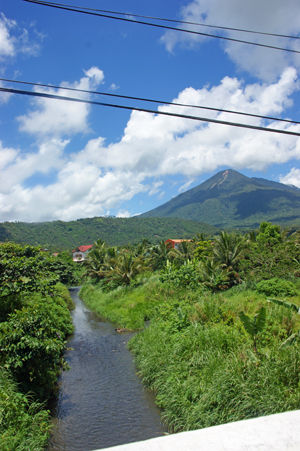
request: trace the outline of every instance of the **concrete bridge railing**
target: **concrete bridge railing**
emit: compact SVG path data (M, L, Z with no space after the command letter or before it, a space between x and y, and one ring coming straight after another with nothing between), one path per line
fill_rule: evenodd
M105 450L114 451L224 451L300 451L300 410L267 416L225 424L203 429L160 437L144 441L107 448Z

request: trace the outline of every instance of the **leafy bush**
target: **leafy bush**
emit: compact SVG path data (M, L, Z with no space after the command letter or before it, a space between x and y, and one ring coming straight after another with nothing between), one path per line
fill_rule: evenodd
M275 277L268 280L263 280L257 283L256 286L257 291L266 295L267 296L294 296L297 294L297 290L295 284L290 281Z
M73 330L70 314L65 303L61 297L44 297L36 293L27 298L22 308L9 315L8 320L0 324L0 348L1 354L0 363L11 372L25 392L31 390L42 400L49 398L53 392L60 368L63 363L62 355L65 348L65 339Z
M201 283L200 279L200 275L195 262L187 262L178 268L176 265L169 263L167 265L160 273L160 278L161 282L167 283L176 287L188 287L192 289L199 288Z

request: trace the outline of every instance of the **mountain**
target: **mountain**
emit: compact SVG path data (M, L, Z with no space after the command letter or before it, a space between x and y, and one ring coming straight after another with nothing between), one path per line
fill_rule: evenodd
M204 222L220 228L243 227L247 228L256 227L263 221L270 221L285 226L300 226L300 189L295 187L260 178L250 178L232 169L227 169L216 174L201 184L175 197L166 203L141 215L145 218L154 217L174 217Z
M217 229L213 226L183 219L167 218L142 218L138 217L128 218L100 217L96 217L67 222L59 221L37 223L9 222L0 223L0 241L13 241L19 243L23 243L45 247L55 250L64 249L71 249L81 245L91 244L100 238L105 241L108 245L124 245L132 243L136 243L145 238L153 242L156 242L170 238L191 238L197 234L202 232L211 236L215 234Z

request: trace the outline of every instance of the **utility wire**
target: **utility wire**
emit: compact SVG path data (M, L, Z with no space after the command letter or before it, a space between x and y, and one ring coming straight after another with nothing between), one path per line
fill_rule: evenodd
M213 25L204 23L166 18L136 14L128 12L113 11L109 10L101 9L89 8L76 5L65 4L63 3L51 2L52 5L67 7L72 7L83 10L99 12L117 15L141 18L166 22L193 25L211 28L231 31L235 31L254 34L264 35L284 38L293 39L300 39L300 36L296 36L280 34L247 29L222 26Z
M221 120L181 114L162 111L158 111L154 110L129 106L101 102L70 97L56 95L47 93L30 91L20 90L9 88L0 87L0 92L6 92L14 94L26 95L35 97L39 97L58 100L69 101L94 105L111 107L116 108L133 111L137 111L160 115L168 116L172 117L188 119L198 121L207 122L238 127L250 129L275 133L291 135L296 136L300 136L300 132L294 132L286 130L263 127Z
M218 108L198 105L186 104L153 99L122 95L98 91L86 90L76 88L46 84L30 82L26 81L14 80L4 78L0 78L0 81L19 84L23 84L32 86L36 86L49 88L69 90L70 91L87 93L125 99L134 100L153 103L166 105L209 110L216 111L222 113L227 113L240 115L275 121L285 122L295 124L300 124L300 122L292 120L285 119L269 116L260 115L256 114Z
M174 31L178 31L188 33L195 35L204 36L235 42L257 46L277 50L290 52L300 54L300 51L292 49L279 47L250 41L243 40L222 36L201 32L180 28L173 27L154 23L131 19L123 17L118 17L107 14L104 14L86 10L63 6L59 6L58 4L36 0L23 0L23 1L39 5L46 6L67 11L71 11L89 15L107 18L122 21L145 25L160 28Z

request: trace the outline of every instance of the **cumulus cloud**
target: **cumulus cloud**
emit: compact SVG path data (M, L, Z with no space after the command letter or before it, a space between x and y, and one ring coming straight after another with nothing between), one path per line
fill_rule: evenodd
M281 163L300 156L300 141L295 137L242 129L177 118L171 118L143 113L133 112L128 122L120 142L105 147L103 140L92 140L82 152L79 158L88 158L103 167L129 170L146 176L161 176L180 173L190 177L196 176L204 172L214 170L224 165L238 168L263 169L273 162ZM174 101L179 103L211 105L266 115L282 113L290 104L289 96L298 88L295 69L290 68L285 71L277 82L272 84L254 84L244 86L242 82L235 78L225 77L218 86L206 87L198 90L191 88L184 89ZM279 126L273 123L264 123L261 119L206 111L205 115L212 118L263 125L275 128ZM161 106L158 110L180 112L186 114L197 114L194 109L187 107ZM289 130L299 130L299 126L281 123L280 127Z
M45 174L49 173L52 169L60 169L64 164L63 151L68 143L68 140L62 141L63 140L52 139L40 145L38 151L24 154L18 149L5 148L0 141L0 192L3 194L7 194L15 185L19 185L37 172Z
M18 53L33 55L37 55L39 51L40 47L40 42L43 40L44 36L36 30L34 28L31 24L28 29L26 28L22 28L18 25L16 21L8 18L2 13L0 15L0 59L2 60L5 58L14 56Z
M206 123L180 118L173 118L134 111L130 117L119 142L107 144L103 136L89 140L81 151L72 154L63 152L68 142L60 137L43 135L44 140L37 153L22 154L19 150L0 148L0 167L3 171L0 180L8 180L9 190L3 181L0 198L0 220L22 220L28 221L58 219L69 220L77 218L111 214L112 210L121 215L129 209L124 203L134 198L135 194L158 195L170 175L185 175L189 182L204 173L215 171L225 166L241 170L245 169L262 170L273 164L300 159L300 138L291 136L237 128L211 123ZM296 69L288 68L275 83L258 83L246 85L236 78L225 77L218 85L204 87L198 90L191 87L184 89L174 101L187 104L204 104L266 115L282 115L291 104L291 97L298 88ZM277 124L257 118L250 118L222 113L205 111L205 115L212 118L243 122L300 132L300 125L284 123ZM30 188L23 182L37 171L45 171L51 167L57 170L56 180L47 186L36 185ZM164 106L158 108L162 111L171 111L194 115L198 112L190 107ZM91 81L87 72L77 85L89 85ZM83 130L82 124L86 125L88 111L85 111L80 127L74 127L74 130ZM101 78L100 73L90 75L97 84ZM72 131L69 121L73 124L71 114L65 126L68 131ZM49 111L43 103L40 112L43 116ZM290 173L290 179L299 174L296 170ZM53 120L52 127L56 126L55 119L50 115L48 120ZM63 134L62 129L58 128L56 134Z
M183 20L201 23L254 30L287 35L299 35L300 4L298 0L287 0L283 2L279 0L267 0L263 2L256 0L249 2L241 2L237 0L193 0L181 9L181 16ZM287 66L300 67L300 54L291 53L220 40L220 44L228 55L238 67L264 79L273 79ZM245 40L280 47L300 50L300 44L297 40L228 31L223 30L222 35L232 38ZM161 38L168 51L173 52L177 44L190 46L207 42L208 38L200 37L191 34L169 31ZM212 29L185 25L184 27L194 30L214 34L222 32Z
M20 130L43 138L46 136L54 136L58 137L62 136L71 135L75 133L83 133L89 131L88 121L88 115L90 111L90 105L83 103L78 103L66 101L42 98L35 98L33 102L33 109L26 114L19 117ZM64 81L61 86L83 90L94 90L104 79L103 71L96 67L93 67L85 72L85 76L78 81L72 84ZM83 92L77 92L75 94L68 90L61 88L57 90L50 88L39 88L34 89L36 91L69 97L74 97L86 100L90 99L90 94Z
M280 182L289 185L293 185L299 188L300 188L300 169L294 168L292 168L290 172L284 176L281 176L280 178Z
M0 57L9 56L13 56L15 53L15 39L11 34L11 30L16 27L16 22L12 20L10 20L2 13L1 12L0 19Z

